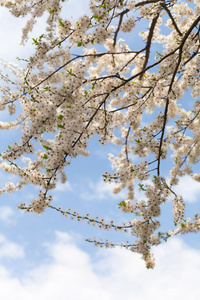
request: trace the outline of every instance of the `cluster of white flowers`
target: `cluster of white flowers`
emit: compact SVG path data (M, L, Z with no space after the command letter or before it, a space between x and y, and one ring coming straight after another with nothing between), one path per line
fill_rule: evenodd
M0 5L8 8L15 17L31 16L23 30L22 40L24 44L38 17L48 12L46 31L33 41L35 52L28 60L25 69L2 62L12 74L12 80L6 75L0 74L5 83L0 89L3 96L0 101L0 110L8 109L9 115L14 115L18 110L17 102L20 102L22 111L14 122L0 122L0 129L13 129L20 126L22 134L20 142L16 142L1 154L0 166L3 170L20 178L16 186L10 183L0 190L0 194L14 191L28 184L33 184L41 188L38 198L29 204L21 203L19 207L29 212L40 214L49 206L52 199L48 192L55 188L58 180L65 184L67 177L65 173L72 159L79 155L88 156L87 141L97 134L101 144L112 143L121 147L118 157L111 154L109 158L114 169L114 173L104 172L103 181L116 183L113 193L119 193L123 188L127 188L127 200L123 200L118 204L121 210L134 216L130 226L131 232L135 239L128 247L132 251L140 253L150 269L155 265L150 251L152 245L158 245L162 240L179 233L194 232L200 229L199 217L195 217L193 221L184 220L185 203L184 198L173 191L173 186L177 184L181 176L193 173L193 165L199 161L200 153L200 79L200 30L200 1L195 0L192 7L189 2L172 1L94 0L90 1L91 14L82 16L76 21L61 18L62 4L66 0L26 1L18 0L4 1ZM177 228L165 234L156 232L160 225L158 218L161 213L161 206L172 196L174 218ZM105 229L127 230L127 226L106 225L104 221L81 216L76 213L65 212L59 208L63 215L80 220L86 220L90 223ZM146 32L139 29L142 39L130 44L130 34L138 31L141 18L150 24ZM170 174L169 183L164 179L162 166L166 159L170 160L171 151L171 161L168 165ZM187 90L191 91L190 105L185 108L181 101ZM144 200L136 200L134 191L136 183L144 196ZM113 243L94 241L96 245L113 247ZM194 174L191 178L200 182L200 174ZM80 51L75 55L73 49L78 47ZM158 47L152 47L152 43L159 43ZM119 37L122 31L124 40ZM166 24L162 23L164 14Z

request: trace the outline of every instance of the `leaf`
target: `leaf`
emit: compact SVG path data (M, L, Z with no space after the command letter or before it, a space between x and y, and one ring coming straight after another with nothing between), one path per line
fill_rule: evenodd
M135 139L136 143L140 143L140 140L139 139Z
M43 159L47 159L48 157L45 153L43 156Z
M120 205L121 206L125 207L126 205L126 203L124 199L123 201L122 201L119 203L118 204L120 209Z
M68 73L73 76L77 76L72 72L72 69L66 71L68 72Z
M30 101L39 103L40 102L32 98L30 98Z
M106 3L103 4L105 5L100 5L98 6L105 9L106 7Z
M62 21L62 19L59 20L59 25L62 27L64 27L64 25Z
M43 88L46 92L48 89L48 87L43 87Z
M82 42L81 41L77 43L77 47L81 47L82 46Z
M144 184L139 183L138 185L139 185L140 190L145 191L147 190L144 188Z
M46 168L46 172L51 172L51 169Z
M32 38L33 42L32 44L39 45L38 40L37 42L37 37L36 39Z
M64 125L60 124L58 124L57 127L60 128L64 128Z
M57 118L57 119L62 120L63 118L62 114L61 116L60 114Z
M86 89L84 92L84 97L86 97L88 93Z
M48 146L44 145L42 145L44 149L48 150L52 150L52 148Z
M157 56L163 57L163 56L160 52L156 51Z
M97 15L94 15L93 17L96 21L97 19L99 23L101 19L102 18Z

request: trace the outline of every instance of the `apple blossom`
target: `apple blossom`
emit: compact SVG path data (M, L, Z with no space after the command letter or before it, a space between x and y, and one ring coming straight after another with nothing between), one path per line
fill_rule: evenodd
M192 221L184 218L185 210L184 195L177 195L173 187L178 184L179 178L187 174L192 174L200 155L200 83L199 79L200 61L200 1L194 0L192 6L191 1L161 0L134 1L130 0L90 0L90 14L82 16L75 21L61 18L62 4L66 0L48 0L42 1L24 0L1 0L1 6L7 7L15 17L30 17L22 32L22 43L25 44L38 18L47 12L47 29L37 38L33 38L35 53L28 59L25 68L20 68L12 64L2 63L12 74L11 78L2 72L1 79L6 83L1 88L2 97L0 101L0 110L7 109L11 116L18 111L18 102L22 110L14 122L0 122L0 129L21 129L21 141L15 143L2 152L0 166L4 171L18 176L19 180L16 186L9 182L0 192L13 192L30 183L40 187L38 198L27 204L23 202L18 207L28 212L40 214L48 207L60 212L64 217L71 216L79 221L84 220L91 224L107 230L112 228L118 231L130 232L133 238L131 242L118 245L141 254L146 263L147 268L153 268L155 263L150 248L171 236L200 230L200 218L197 213ZM103 181L115 183L114 193L118 193L126 187L127 197L118 204L121 211L130 214L131 220L128 224L116 225L113 220L108 224L101 218L94 218L52 206L51 190L55 188L59 180L64 184L67 179L67 165L79 155L88 156L87 143L94 135L98 135L100 144L113 143L120 148L118 156L109 155L114 172L104 172ZM165 233L159 230L161 209L168 200L172 200L175 229ZM89 239L88 241L100 246L113 247L115 243ZM138 185L143 199L135 199L135 189ZM184 96L190 92L190 103L184 107ZM164 176L163 165L169 168L169 180ZM191 178L200 182L200 174L194 174Z

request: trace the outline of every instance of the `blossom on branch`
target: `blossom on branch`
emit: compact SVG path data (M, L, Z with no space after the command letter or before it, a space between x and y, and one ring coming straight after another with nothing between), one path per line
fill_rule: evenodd
M18 207L26 211L41 214L48 206L79 221L84 220L106 230L113 228L117 231L130 231L134 241L124 244L118 244L140 254L145 261L147 268L153 268L155 263L150 248L173 235L199 231L200 218L196 214L193 220L185 219L185 208L184 195L177 195L173 187L178 184L179 178L187 174L192 174L199 161L200 145L200 4L198 0L184 2L161 0L136 1L130 0L90 0L90 14L82 16L75 21L61 18L63 0L34 1L30 0L3 0L0 5L8 8L15 17L30 17L22 32L22 43L25 44L38 18L47 12L47 29L37 38L33 38L34 54L28 58L26 66L22 68L2 62L12 74L12 78L2 73L1 78L6 84L0 88L3 95L0 101L0 110L8 109L10 116L18 112L18 102L22 106L18 116L13 123L0 122L0 129L21 129L21 140L9 146L1 155L0 166L5 172L19 176L19 182L15 186L11 183L7 183L0 193L16 191L29 183L40 187L38 198L29 204L23 203ZM79 155L88 156L88 140L98 135L100 144L112 143L120 147L119 156L109 155L114 173L105 172L103 176L104 182L115 182L114 194L126 188L128 198L118 203L121 211L130 214L131 220L129 224L116 225L113 220L109 225L102 219L95 219L50 206L53 197L49 194L56 186L58 181L66 182L67 165ZM172 200L175 230L166 233L159 231L161 208L168 200ZM91 240L96 246L114 247L114 243ZM139 187L143 200L135 199L135 187ZM189 90L191 95L186 107L183 100ZM170 179L166 178L163 165L168 168ZM191 178L200 182L200 174L194 174Z

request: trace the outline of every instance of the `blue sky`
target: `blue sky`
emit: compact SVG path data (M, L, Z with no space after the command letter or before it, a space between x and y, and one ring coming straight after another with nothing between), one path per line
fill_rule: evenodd
M187 298L196 299L200 298L199 281L200 259L199 234L173 238L166 243L154 249L156 260L156 266L154 270L146 270L145 265L139 255L120 249L114 249L108 250L96 248L84 241L87 238L95 236L116 240L124 237L113 232L107 233L94 228L84 223L68 220L52 210L48 210L41 216L26 214L16 209L21 200L29 202L36 196L36 190L32 187L26 187L25 189L14 194L7 194L1 197L0 202L0 284L2 300L30 300L34 299L61 300L93 299L97 300L124 299L138 300L149 299L164 300L169 298L178 300ZM92 216L102 216L108 221L113 218L119 223L124 221L125 215L118 210L117 203L126 197L124 191L117 195L112 194L112 185L102 183L102 173L111 169L107 158L109 153L118 151L111 145L102 148L95 139L88 144L92 155L88 158L80 157L73 161L67 171L68 181L63 185L59 184L57 188L53 193L55 206L62 205L63 209L70 207L84 214L89 211ZM25 20L12 18L7 10L0 8L0 57L7 61L16 61L16 57L26 57L34 50L31 41L24 47L20 46L21 30L25 24ZM184 195L189 206L188 214L194 215L199 210L198 199L200 192L200 185L189 177L183 177L177 189ZM69 17L73 15L74 19L86 10L88 1L70 0L66 5L65 12ZM6 132L0 132L1 138L0 149L4 149L19 137L19 132ZM35 38L41 33L40 29L46 27L43 18L30 36ZM15 178L0 171L1 181L1 186L8 181L17 180ZM165 212L163 217L164 227L172 223L172 217ZM7 121L7 112L0 112L1 121ZM171 215L169 203L168 210ZM125 240L129 239L128 234Z

